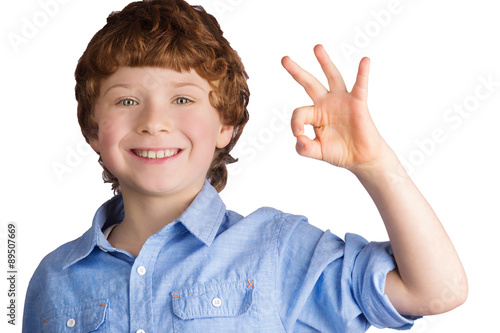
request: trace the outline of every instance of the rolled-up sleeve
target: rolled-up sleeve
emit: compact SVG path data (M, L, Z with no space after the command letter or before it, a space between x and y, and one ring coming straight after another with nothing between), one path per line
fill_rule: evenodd
M405 317L400 315L389 300L388 296L384 294L387 273L395 269L396 266L391 246L389 242L368 242L359 235L351 234L346 234L345 240L346 246L344 252L345 260L353 261L352 278L352 290L355 300L369 323L378 328L387 328L410 329L413 325L414 320L420 317Z
M353 234L346 234L344 241L328 231L324 232L308 223L306 219L291 215L283 224L280 233L278 254L277 283L279 289L280 315L287 331L314 332L364 332L372 325L379 328L410 329L417 317L404 317L399 314L384 293L387 273L396 267L391 247L389 242L368 242L363 237Z

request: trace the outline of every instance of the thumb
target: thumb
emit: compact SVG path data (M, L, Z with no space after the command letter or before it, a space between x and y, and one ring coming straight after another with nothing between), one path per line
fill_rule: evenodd
M321 145L316 137L313 141L304 134L305 131L304 128L305 125L314 125L314 108L311 106L306 106L295 109L292 115L291 121L291 125L293 133L297 138L296 149L298 153L302 156L314 158L321 159Z
M298 154L302 156L321 160L322 158L321 145L317 138L313 140L304 135L297 136L296 150Z

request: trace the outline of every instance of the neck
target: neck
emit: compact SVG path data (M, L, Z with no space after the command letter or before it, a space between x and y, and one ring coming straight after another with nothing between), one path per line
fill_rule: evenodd
M125 215L123 220L120 224L121 234L125 239L141 245L152 235L156 233L180 216L188 207L202 188L203 184L199 185L171 195L154 195L137 192L127 188L122 188L122 193Z

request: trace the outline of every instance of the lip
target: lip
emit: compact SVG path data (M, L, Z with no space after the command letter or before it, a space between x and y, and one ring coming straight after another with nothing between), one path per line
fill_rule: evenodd
M140 148L136 148L130 149L127 151L134 159L146 164L162 164L175 159L177 158L177 156L181 155L184 150L179 148L149 148L142 147ZM153 159L139 156L134 153L134 151L138 151L139 150L155 151L168 150L178 150L178 151L175 155L167 157Z

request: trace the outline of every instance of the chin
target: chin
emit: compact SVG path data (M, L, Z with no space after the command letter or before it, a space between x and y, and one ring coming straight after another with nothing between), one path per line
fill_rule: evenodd
M205 178L201 179L180 179L181 177L156 176L158 177L148 177L145 179L137 179L133 183L126 187L125 191L131 193L135 192L142 195L148 195L156 197L181 194L190 196L199 192L204 184ZM124 187L122 185L122 192L124 191Z

